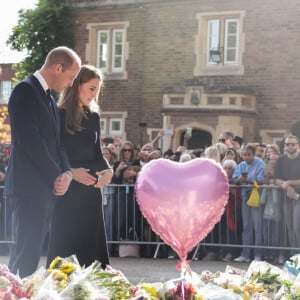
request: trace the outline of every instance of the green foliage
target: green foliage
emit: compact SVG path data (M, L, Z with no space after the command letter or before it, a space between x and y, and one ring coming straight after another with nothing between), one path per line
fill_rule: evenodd
M16 74L15 80L18 81L26 77L28 74L33 72L41 67L48 52L52 49L58 46L67 46L73 48L73 35L70 11L70 9L64 5L64 1L60 0L39 0L36 8L28 10L19 10L19 17L18 24L14 27L12 32L7 41L7 45L10 45L11 49L19 51L27 50L27 55L25 59L19 63L14 65L15 68L19 70Z

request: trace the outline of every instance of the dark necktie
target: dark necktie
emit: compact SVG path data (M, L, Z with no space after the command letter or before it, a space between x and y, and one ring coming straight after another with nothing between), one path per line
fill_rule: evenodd
M52 97L50 89L47 89L46 92L48 100L49 106L51 110L55 117L55 111L54 109Z

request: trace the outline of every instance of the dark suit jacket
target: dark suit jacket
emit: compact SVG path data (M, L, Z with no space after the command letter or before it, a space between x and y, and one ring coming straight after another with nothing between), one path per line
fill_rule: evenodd
M59 115L55 101L52 98L55 114L49 105L49 99L41 85L35 76L29 75L26 79L18 83L12 92L8 105L12 139L11 150L5 181L5 191L6 195L21 196L38 196L42 197L52 193L52 189L55 178L61 173L70 168L66 153L60 142L60 126Z

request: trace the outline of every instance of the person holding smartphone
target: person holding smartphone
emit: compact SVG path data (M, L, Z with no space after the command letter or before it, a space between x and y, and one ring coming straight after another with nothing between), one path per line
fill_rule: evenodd
M256 150L256 144L249 143L244 147L242 155L244 160L240 163L238 165L235 169L232 177L235 184L246 186L241 188L242 210L242 220L243 226L242 239L243 245L248 246L243 248L240 256L233 260L237 262L250 262L252 257L251 252L251 247L247 247L253 245L258 246L262 246L262 210L258 207L251 207L246 204L251 193L253 181L257 181L261 185L264 181L264 176L265 162L260 158L255 156ZM254 248L254 258L259 261L262 257L262 249L258 248Z
M134 148L133 144L129 141L124 141L120 149L120 160L114 163L114 168L113 166L114 173L112 181L113 184L121 185L119 186L116 194L119 197L114 201L117 206L114 212L113 220L118 220L118 227L115 233L112 233L119 239L125 239L131 226L132 228L134 224L140 224L136 220L141 218L141 214L135 202L134 193L134 188L129 182L124 182L124 178L128 173L131 167L136 166L140 167L141 165L139 160L135 158ZM138 235L140 230L136 229L136 231ZM126 186L122 185L125 183L128 185Z

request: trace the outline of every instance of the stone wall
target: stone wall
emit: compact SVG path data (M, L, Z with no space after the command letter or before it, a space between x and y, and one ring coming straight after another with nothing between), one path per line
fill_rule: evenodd
M300 8L297 0L290 0L286 2L270 0L260 1L237 0L229 1L218 0L146 1L81 1L67 0L73 10L74 28L76 35L76 50L86 59L86 46L89 42L87 26L89 23L108 22L128 22L127 37L128 47L127 70L128 75L126 80L108 80L101 96L100 104L103 111L127 111L126 134L129 140L138 144L142 129L138 126L139 122L146 122L149 128L163 128L162 106L164 91L168 88L175 88L185 87L186 81L197 77L194 73L196 62L195 38L198 33L197 13L210 12L244 11L245 15L243 21L245 44L242 60L244 69L243 74L231 75L203 76L210 83L204 86L204 90L220 90L230 92L236 89L250 91L256 98L256 115L250 120L240 113L241 124L234 124L237 114L232 115L232 128L236 128L252 140L257 141L261 140L261 131L264 131L264 138L272 141L272 131L279 135L299 119L300 109L299 100L300 86L298 81L300 77L300 24L299 20ZM184 128L187 123L198 122L199 115L177 111L173 115L173 125ZM216 140L221 126L215 112L201 116L201 122L213 127Z

